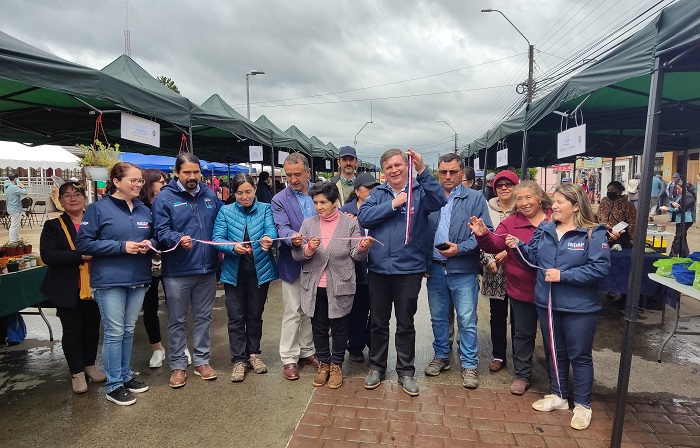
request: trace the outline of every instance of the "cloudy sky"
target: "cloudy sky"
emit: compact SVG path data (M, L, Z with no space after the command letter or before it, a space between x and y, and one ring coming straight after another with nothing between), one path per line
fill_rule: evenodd
M373 119L356 138L359 157L371 162L389 147L416 148L431 163L454 147L454 132L444 121L456 130L460 147L474 141L523 99L515 87L527 78L527 41L498 13L480 13L481 8L501 9L535 47L535 78L542 93L564 69L574 67L596 55L600 50L584 51L597 41L609 42L611 32L629 30L623 25L651 8L653 12L674 0L374 0L331 1L231 0L186 1L178 0L55 0L49 1L3 0L0 30L26 42L68 60L100 69L124 53L125 5L128 12L132 58L155 77L163 75L173 79L183 95L200 104L215 92L242 114L246 115L245 74L253 68L267 73L250 78L251 118L264 114L283 130L294 124L306 134L340 146L351 144L364 124Z

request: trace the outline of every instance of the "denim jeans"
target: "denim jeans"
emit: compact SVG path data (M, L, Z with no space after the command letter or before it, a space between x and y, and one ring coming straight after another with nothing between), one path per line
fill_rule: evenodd
M477 274L448 274L443 266L437 263L433 263L430 276L427 281L428 299L434 338L433 345L435 357L444 359L448 357L450 351L449 344L449 309L454 304L460 335L460 357L462 368L473 369L477 367L478 361L477 317L476 310L478 302L478 289Z
M130 369L130 360L133 342L133 335L136 321L141 310L147 288L143 286L137 287L115 287L94 290L94 298L98 305L102 319L104 330L102 353L103 363L107 381L105 388L107 393L114 391L125 383L132 379L132 373Z

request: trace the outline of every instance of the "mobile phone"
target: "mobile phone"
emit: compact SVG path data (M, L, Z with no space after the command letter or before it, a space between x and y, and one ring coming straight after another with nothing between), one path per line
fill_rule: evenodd
M450 248L450 246L445 242L441 243L440 243L436 245L435 244L435 248L439 250L446 250Z

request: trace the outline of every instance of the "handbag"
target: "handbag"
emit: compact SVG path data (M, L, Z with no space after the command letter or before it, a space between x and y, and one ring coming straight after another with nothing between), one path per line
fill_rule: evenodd
M92 300L92 292L90 288L90 267L89 263L82 262L79 268L80 287L79 298L82 300ZM58 219L65 233L68 242L71 248L74 252L76 249L68 230L62 218L59 217Z

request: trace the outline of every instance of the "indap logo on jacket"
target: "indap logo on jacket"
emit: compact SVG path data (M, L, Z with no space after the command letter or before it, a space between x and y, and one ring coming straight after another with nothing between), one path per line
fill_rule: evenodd
M570 242L567 244L567 248L568 250L581 251L585 250L585 243L582 242L578 243Z

